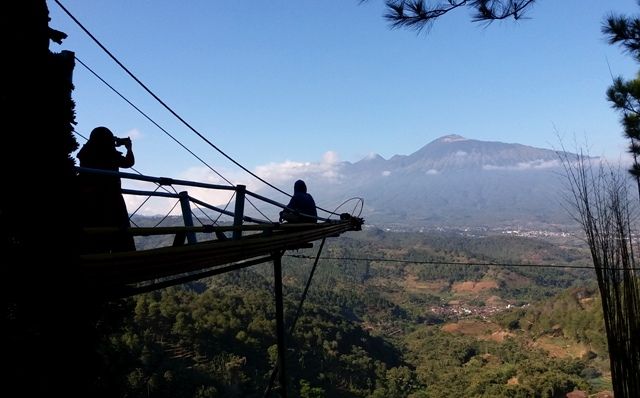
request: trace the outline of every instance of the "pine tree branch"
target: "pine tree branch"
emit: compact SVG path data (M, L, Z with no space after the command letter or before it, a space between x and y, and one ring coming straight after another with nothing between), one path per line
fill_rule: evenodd
M467 7L475 10L472 20L475 22L501 20L509 18L518 19L522 18L526 9L533 5L536 0L447 0L432 5L428 5L432 1L426 0L386 0L387 12L384 17L391 23L392 28L405 27L419 31L433 24L437 19L450 12L462 7Z

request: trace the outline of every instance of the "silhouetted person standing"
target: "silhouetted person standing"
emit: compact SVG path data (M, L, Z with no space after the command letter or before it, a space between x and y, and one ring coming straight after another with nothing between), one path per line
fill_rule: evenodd
M294 193L287 207L292 210L284 209L280 214L280 221L286 221L294 223L317 223L317 213L315 201L311 195L307 193L307 188L305 182L302 180L297 180L294 185Z
M128 212L121 191L121 182L119 177L84 173L78 175L81 198L81 218L83 227L109 227L118 229L116 233L100 234L85 237L84 251L91 253L102 252L132 251L136 249L133 238L129 231L130 226ZM81 167L100 169L118 172L120 168L128 168L133 166L135 161L132 149L132 144L130 138L116 138L107 127L96 127L92 131L89 139L79 152L77 156ZM115 148L124 145L127 154L123 154Z

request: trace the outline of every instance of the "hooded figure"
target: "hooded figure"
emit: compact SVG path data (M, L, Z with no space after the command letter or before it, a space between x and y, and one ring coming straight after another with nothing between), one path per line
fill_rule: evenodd
M108 176L85 173L79 173L78 178L80 193L80 206L82 223L83 227L117 227L118 232L85 237L84 251L91 253L125 251L135 250L134 239L128 231L130 226L128 212L122 195L120 178L116 176ZM128 168L133 166L135 162L130 139L117 139L107 127L98 127L92 130L89 140L77 154L81 167L100 169L119 172L119 168ZM124 145L127 151L125 156L115 148L119 145Z
M294 185L294 193L286 209L280 212L280 221L285 221L297 223L317 223L317 212L315 202L312 196L307 193L307 187L303 180L297 180Z

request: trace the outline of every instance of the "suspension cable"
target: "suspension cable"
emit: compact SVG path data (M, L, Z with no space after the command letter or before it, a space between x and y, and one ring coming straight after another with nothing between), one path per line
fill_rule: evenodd
M146 85L139 79L117 58L69 11L62 4L59 0L54 1L103 51L122 69L151 96L190 130L214 149L234 164L250 175L266 185L288 197L292 197L292 195L275 186L251 171L237 161L214 144L177 113L160 98ZM268 219L252 202L247 199L250 204L261 214ZM317 206L319 210L332 214L332 212Z
M105 80L87 65L75 56L76 60L98 79L122 99L163 132L175 142L198 160L206 167L217 175L231 186L236 186L216 170L213 167L187 147L179 140L165 129L138 107ZM247 202L264 217L268 220L271 221L267 216L263 214L249 198L246 198Z
M163 132L175 142L209 169L230 185L234 185L204 160L187 147L179 140L138 107L122 94L119 91L106 81L92 69L76 56L75 59L92 74L122 99L126 102L144 117Z
M150 194L136 209L135 211L131 213L129 217L129 221L133 223L137 227L139 226L133 221L133 217L151 197ZM153 192L157 192L158 189L161 188L168 193L172 192L164 186L156 182L157 186ZM73 133L74 133L82 138L86 141L89 141L84 135L78 132L74 128ZM140 171L133 167L130 167L134 172L140 175L144 175ZM171 187L176 195L178 193L175 187L171 186Z
M572 265L552 264L535 264L513 263L479 262L454 262L446 261L424 260L425 261L417 260L394 259L380 258L374 258L370 257L366 258L348 257L321 257L322 259L327 260L358 261L381 262L388 262L412 264L427 265L448 265L453 266L457 265L474 266L486 266L509 267L532 267L545 268L584 269L593 270L597 268L591 266ZM604 268L612 270L625 271L636 271L640 270L638 267L619 268L603 267ZM289 254L288 257L307 259L312 259L313 257L305 255Z
M283 194L290 196L289 194L279 188L268 182L249 170L244 166L220 149L184 119L175 111L169 106L139 79L102 44L89 30L85 28L81 22L77 19L63 6L59 0L54 0L62 9L88 36L119 66L137 83L150 95L168 111L194 133L209 145L237 166L263 183Z
M167 219L180 202L180 200L176 200L176 201L173 206L160 221L155 224L153 228L159 227L160 224Z

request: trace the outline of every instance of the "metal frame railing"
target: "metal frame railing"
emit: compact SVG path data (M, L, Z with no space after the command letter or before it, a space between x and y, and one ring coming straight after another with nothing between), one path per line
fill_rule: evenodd
M278 224L267 220L263 220L244 215L245 202L249 196L282 209L290 209L285 205L266 197L247 190L245 185L230 186L205 183L166 177L156 177L124 172L82 167L76 167L76 171L80 173L109 176L154 183L160 186L182 186L218 190L235 191L235 204L233 212L214 206L189 195L187 191L182 191L178 193L125 189L121 189L121 193L129 195L162 197L179 199L180 203L183 221L186 228L186 239L189 244L197 243L196 234L192 217L191 202L208 209L233 218L232 239L242 239L243 226L244 222L259 224ZM310 217L322 221L330 221L329 219L300 213L301 215Z

